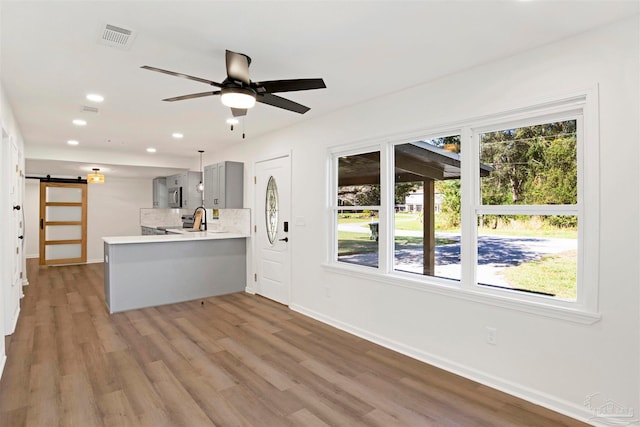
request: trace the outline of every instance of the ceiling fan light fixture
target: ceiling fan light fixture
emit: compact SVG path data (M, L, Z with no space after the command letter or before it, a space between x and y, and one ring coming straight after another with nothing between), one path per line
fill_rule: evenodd
M255 91L244 88L222 88L221 99L222 104L230 108L243 109L248 109L254 107L256 102Z
M87 182L93 184L100 184L105 182L105 178L104 174L100 174L99 172L99 168L93 168L92 170L95 172L87 174Z

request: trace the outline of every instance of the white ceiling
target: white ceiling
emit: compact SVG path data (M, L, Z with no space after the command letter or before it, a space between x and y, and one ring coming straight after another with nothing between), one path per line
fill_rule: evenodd
M247 140L297 123L506 56L547 44L638 13L638 1L504 1L372 1L333 2L217 1L1 1L1 80L25 141L28 173L76 176L95 166L110 169L114 176L156 176L167 170L198 164L198 149L212 152L229 144L242 144L242 123L232 133L224 120L231 115L216 96L169 103L162 98L207 91L211 86L141 69L145 64L221 82L225 76L224 54L225 48L252 56L251 80L263 80L324 77L328 89L279 94L312 108L305 116L261 104L250 110L244 124ZM98 42L105 23L135 31L135 40L128 51L106 46ZM97 92L105 96L103 104L92 104L83 97L90 92ZM81 128L70 124L73 118L84 118L89 124ZM99 114L80 111L84 105L99 107ZM173 131L186 135L181 141L171 138ZM68 138L81 141L75 148L66 144ZM145 153L146 147L156 147L157 154Z

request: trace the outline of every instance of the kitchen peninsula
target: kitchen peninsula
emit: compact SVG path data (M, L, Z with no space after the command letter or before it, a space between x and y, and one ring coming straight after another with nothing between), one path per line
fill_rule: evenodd
M249 225L247 221L246 227L227 231L219 229L212 231L190 231L184 230L164 235L124 236L104 237L104 279L105 301L110 313L192 300L230 293L244 291L246 286L246 239L249 235ZM248 209L246 213L247 220L249 216Z

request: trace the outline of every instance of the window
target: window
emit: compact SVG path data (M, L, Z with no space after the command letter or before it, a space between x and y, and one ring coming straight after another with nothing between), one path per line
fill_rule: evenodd
M397 284L586 323L597 321L598 193L598 140L595 94L590 92L575 97L458 124L455 131L435 132L425 131L422 136L386 141L361 149L337 149L331 153L334 176L332 211L335 237L329 267L340 271L361 272L393 285Z
M378 267L379 242L378 236L380 201L380 151L339 157L338 164L337 206L335 210L337 230L337 260L342 262L371 267Z
M398 271L458 280L461 276L460 250L461 246L460 195L460 135L451 135L394 145L394 154L394 270Z
M577 203L578 187L577 118L558 121L546 121L531 125L503 128L497 130L478 132L476 136L479 146L480 187L477 209L477 253L476 280L479 285L507 289L575 301L577 296L577 265L579 209Z

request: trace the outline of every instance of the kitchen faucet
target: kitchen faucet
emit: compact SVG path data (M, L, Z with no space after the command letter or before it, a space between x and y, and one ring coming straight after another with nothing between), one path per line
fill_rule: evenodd
M196 208L193 215L195 219L198 210L202 210L203 212L202 222L201 222L200 226L200 230L202 230L202 226L204 225L204 231L207 231L207 221L206 217L207 217L206 209L204 206L200 206Z

